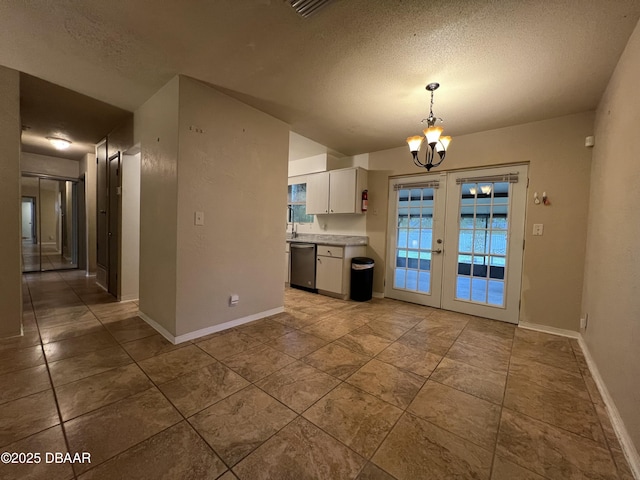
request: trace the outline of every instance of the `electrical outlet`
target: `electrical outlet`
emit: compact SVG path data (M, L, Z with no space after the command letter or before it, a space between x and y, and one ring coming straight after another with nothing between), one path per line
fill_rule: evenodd
M204 212L195 212L195 217L194 221L195 225L200 226L204 226Z
M586 328L586 318L580 318L580 329L583 330Z
M533 227L533 236L542 236L543 234L543 224L534 224Z

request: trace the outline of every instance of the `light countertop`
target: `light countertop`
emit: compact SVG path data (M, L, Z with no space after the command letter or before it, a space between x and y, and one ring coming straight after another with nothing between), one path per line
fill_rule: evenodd
M368 236L331 235L323 234L299 234L296 238L292 238L291 234L287 234L286 240L287 242L302 243L312 243L324 245L344 246L363 245L368 245Z

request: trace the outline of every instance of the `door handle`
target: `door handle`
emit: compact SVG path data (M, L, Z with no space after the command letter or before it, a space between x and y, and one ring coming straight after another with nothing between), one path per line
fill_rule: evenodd
M440 254L442 253L442 249L435 249L437 250L432 250L432 253Z

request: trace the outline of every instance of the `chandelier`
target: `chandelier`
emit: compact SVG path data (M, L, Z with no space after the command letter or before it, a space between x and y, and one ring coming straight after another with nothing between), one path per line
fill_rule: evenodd
M423 130L424 136L416 136L408 137L407 141L416 166L426 168L428 172L433 168L439 166L445 159L447 147L451 141L451 136L441 136L443 128L439 126L435 126L436 121L443 119L434 116L433 111L433 105L434 91L440 87L439 83L431 83L426 86L426 90L431 91L430 113L428 118L422 120L422 123L427 123L427 128ZM418 154L421 146L426 137L427 142L427 146L424 163L419 159ZM437 162L433 163L436 158L437 153Z

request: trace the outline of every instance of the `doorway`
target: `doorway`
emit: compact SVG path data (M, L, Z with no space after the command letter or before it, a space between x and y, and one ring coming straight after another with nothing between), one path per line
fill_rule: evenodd
M385 283L385 297L518 324L524 232L524 220L527 179L527 165L432 174L392 179L389 188L388 265Z
M37 233L36 228L36 197L24 196L22 198L22 242L24 243L33 245L37 243L36 237Z

